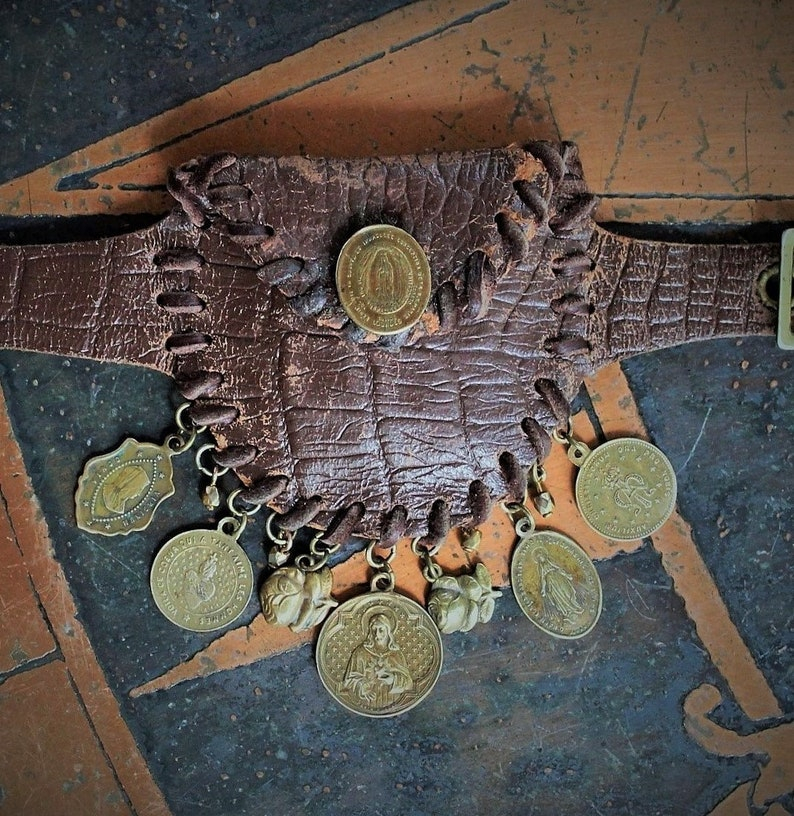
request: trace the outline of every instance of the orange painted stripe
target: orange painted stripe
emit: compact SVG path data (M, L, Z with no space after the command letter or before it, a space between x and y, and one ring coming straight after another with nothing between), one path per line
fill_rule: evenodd
M367 155L492 146L543 138L574 138L580 146L586 172L594 191L607 194L599 218L642 222L672 220L788 220L794 213L794 163L790 162L791 126L787 118L794 81L794 63L768 62L747 46L749 36L768 56L787 52L793 12L754 10L751 35L743 15L714 15L709 4L694 4L667 15L652 4L636 4L629 15L623 2L579 10L576 20L559 4L540 4L525 0L464 0L446 5L424 0L342 33L81 150L0 187L0 212L8 215L160 212L171 205L164 193L140 187L162 186L168 167L217 149L252 154ZM96 188L56 190L61 179L83 172ZM575 54L570 45L571 26L591 33ZM693 70L692 31L700 34L696 55L700 70ZM729 116L741 94L745 116ZM671 139L670 133L692 134L692 138ZM608 82L596 79L609 66Z
M676 511L671 518L652 538L654 549L661 555L663 566L672 579L677 593L684 602L686 610L714 664L726 680L736 700L748 716L755 720L782 715L779 704L733 622L711 574L697 549L689 524ZM603 369L586 383L597 414L607 437L625 435L646 438L647 434L625 377L617 363Z
M0 673L7 672L55 651L56 644L41 613L19 546L16 532L6 510L5 504L0 501Z
M28 476L10 424L4 398L0 391L0 444L3 466L0 470L0 490L34 588L43 606L74 683L98 737L136 813L140 816L169 816L170 811L147 766L120 712L83 627L77 617L76 607L63 571L53 553L48 529Z
M132 690L131 696L136 697L173 686L178 683L245 665L297 648L313 640L316 631L294 634L288 628L268 625L259 614L250 624L228 631L191 658ZM551 518L542 520L535 514L538 527L552 528L573 538L595 559L608 559L621 552L632 552L643 542L612 542L600 537L587 526L576 509L573 491L575 470L561 445L555 445L545 464L548 478L546 486L555 498L556 508ZM512 525L501 508L495 508L481 528L483 538L478 552L469 560L459 544L459 536L453 533L435 558L445 572L456 574L468 570L477 561L481 561L489 568L494 586L508 587L510 579L510 558L516 541ZM428 589L418 557L412 553L408 539L397 544L397 555L392 564L398 591L424 605ZM363 554L359 553L333 569L335 598L341 601L368 590L371 573ZM572 419L574 434L586 443L594 444L595 432L586 414L582 412Z

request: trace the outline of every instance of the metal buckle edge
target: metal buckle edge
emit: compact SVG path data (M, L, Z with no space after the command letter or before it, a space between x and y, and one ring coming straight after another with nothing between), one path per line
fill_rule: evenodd
M794 350L794 331L792 331L792 272L794 265L794 228L784 230L781 240L781 257L779 277L778 318L777 340L779 348L787 350Z

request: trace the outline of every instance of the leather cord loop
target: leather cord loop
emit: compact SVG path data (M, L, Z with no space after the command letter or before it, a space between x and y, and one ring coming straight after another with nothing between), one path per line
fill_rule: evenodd
M385 514L381 523L380 534L380 547L386 549L390 549L394 547L399 539L403 538L406 534L408 519L408 514L406 508L401 505L395 505Z

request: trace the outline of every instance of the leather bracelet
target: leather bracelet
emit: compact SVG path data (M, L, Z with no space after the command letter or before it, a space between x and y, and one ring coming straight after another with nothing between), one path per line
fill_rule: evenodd
M375 537L396 517L404 518L403 531L414 535L472 522L498 499L520 498L526 467L546 456L551 432L568 424L569 404L584 377L612 359L698 339L773 332L776 315L758 293L758 277L778 259L778 245L686 245L640 241L611 234L593 223L596 199L587 189L575 145L534 143L525 147L379 159L238 158L228 153L192 161L171 173L168 185L178 204L172 213L152 228L105 240L52 246L0 247L0 346L145 365L172 375L191 405L193 422L211 427L220 448L217 458L240 474L252 497L285 514L290 525L325 524L334 512L363 502L365 512L356 532ZM376 336L350 322L334 285L334 264L346 239L370 224L392 224L413 235L427 256L431 272L431 298L419 322L399 335Z

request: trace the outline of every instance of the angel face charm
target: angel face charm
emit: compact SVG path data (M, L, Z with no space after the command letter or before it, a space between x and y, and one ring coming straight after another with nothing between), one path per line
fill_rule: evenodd
M492 588L490 574L484 564L478 562L473 573L456 576L443 574L434 581L427 604L428 610L442 633L446 634L458 631L468 632L478 623L486 623L491 619L495 606L495 601L502 593Z
M333 581L331 571L327 566L315 571L305 571L296 566L285 566L279 568L268 577L260 590L260 597L264 618L268 623L288 626L293 632L300 632L312 628L324 620L330 610L339 604L331 596Z

